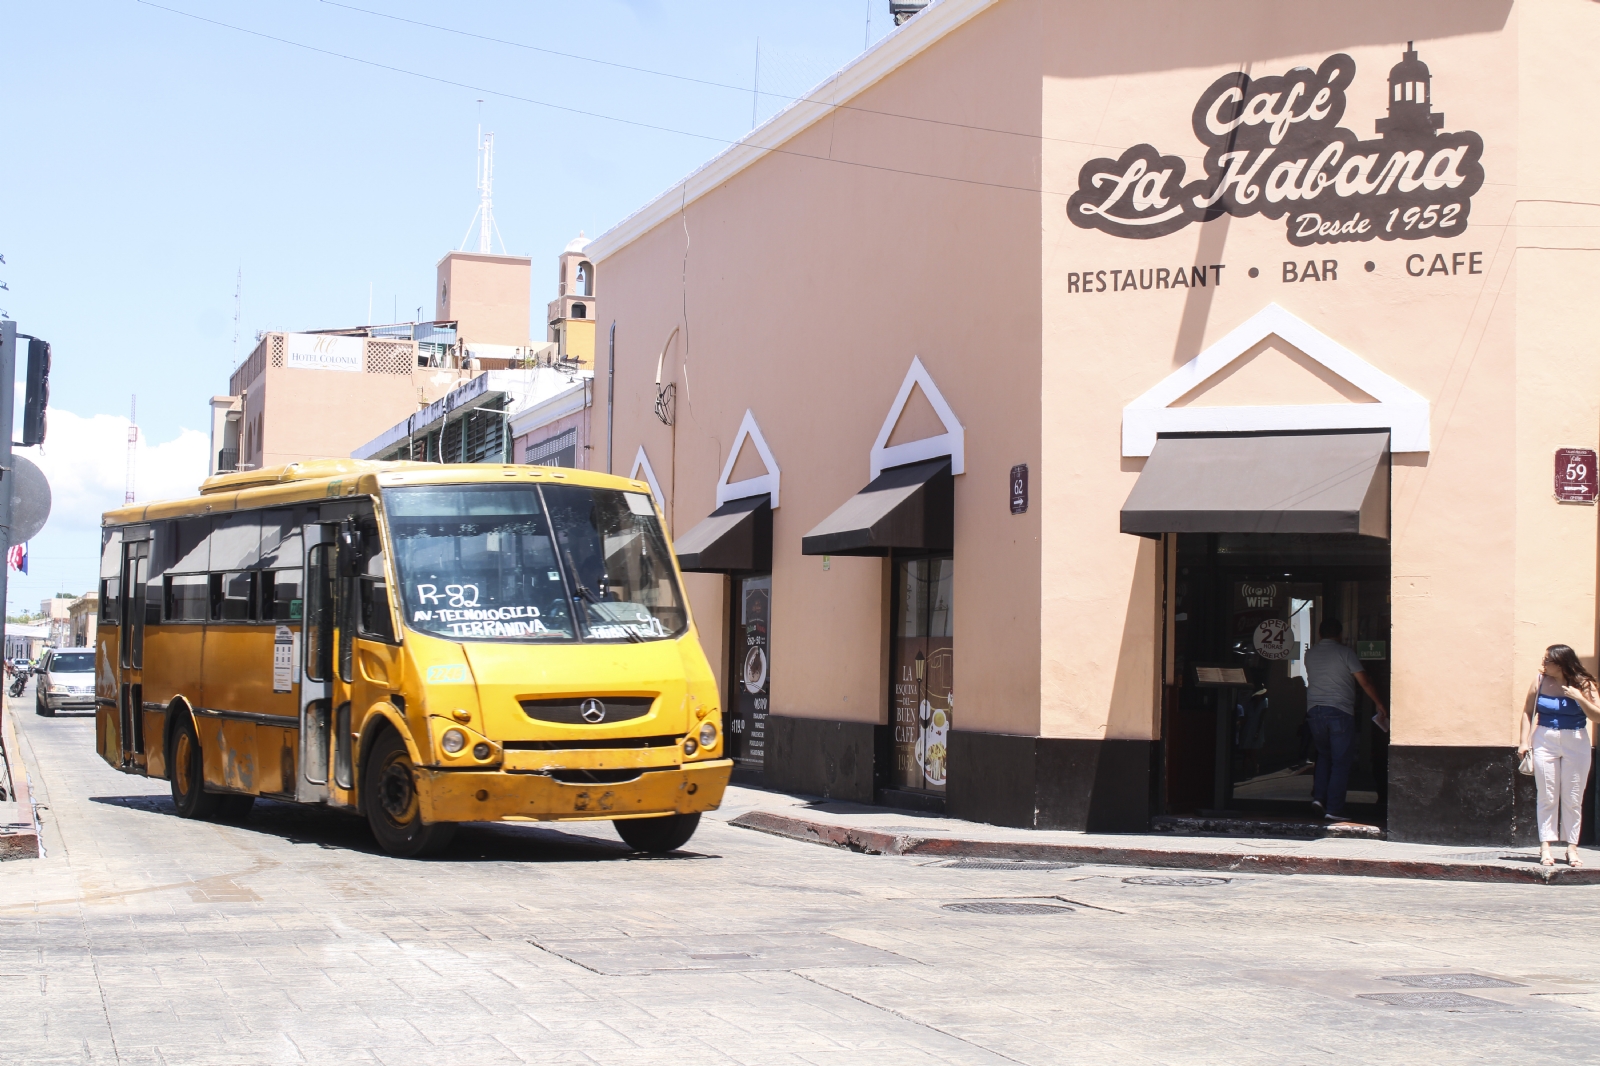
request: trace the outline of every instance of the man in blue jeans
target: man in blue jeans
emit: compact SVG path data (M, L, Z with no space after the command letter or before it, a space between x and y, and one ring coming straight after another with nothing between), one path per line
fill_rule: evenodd
M1356 688L1358 684L1376 706L1379 725L1386 729L1388 714L1357 655L1342 643L1342 623L1336 618L1324 618L1319 627L1320 640L1304 654L1303 665L1307 675L1308 722L1317 754L1314 774L1313 807L1328 822L1343 821L1350 772L1356 753L1357 725L1355 719Z

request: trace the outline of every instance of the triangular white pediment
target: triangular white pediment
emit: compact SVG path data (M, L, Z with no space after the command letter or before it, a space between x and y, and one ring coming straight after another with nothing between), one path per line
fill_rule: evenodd
M950 456L952 474L962 474L964 470L964 430L920 359L915 355L870 452L869 463L871 478L876 479L884 469L944 456ZM914 388L918 388L934 410L945 432L928 437L891 446L888 442L911 397Z
M629 477L635 480L642 480L648 485L659 507L664 511L667 506L666 498L662 492L644 447L641 445L637 453Z
M1247 432L1328 429L1389 429L1392 452L1428 452L1430 448L1430 406L1427 399L1276 304L1270 304L1123 408L1122 454L1126 457L1149 456L1160 433ZM1239 406L1171 406L1266 340L1275 336L1374 399L1375 403Z
M770 494L770 506L775 510L779 505L781 472L767 444L751 411L746 410L716 486L716 502L719 507L728 501L764 494ZM747 441L754 446L766 470L764 474L734 482L730 479L741 451Z

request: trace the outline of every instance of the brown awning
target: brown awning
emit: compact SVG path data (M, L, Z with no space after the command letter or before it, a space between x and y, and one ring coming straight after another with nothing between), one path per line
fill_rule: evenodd
M885 556L892 549L941 551L953 548L953 480L948 457L886 470L802 538L802 555Z
M1352 533L1387 538L1389 522L1389 433L1383 432L1160 437L1121 512L1122 532L1148 536L1179 532L1252 533Z
M772 511L768 494L728 501L704 520L675 540L674 548L681 570L695 572L769 571L772 564Z

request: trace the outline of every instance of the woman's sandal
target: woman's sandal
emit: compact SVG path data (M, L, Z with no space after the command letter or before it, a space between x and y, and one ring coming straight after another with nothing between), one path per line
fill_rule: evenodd
M1552 867L1556 864L1553 857L1549 852L1545 852L1540 855L1539 861L1541 866L1548 867Z
M1567 864L1572 868L1580 868L1584 865L1577 853L1576 849L1569 849L1566 858Z

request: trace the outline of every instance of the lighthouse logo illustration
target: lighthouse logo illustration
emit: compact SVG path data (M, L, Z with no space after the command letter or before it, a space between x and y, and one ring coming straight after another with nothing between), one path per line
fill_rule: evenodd
M1219 216L1284 218L1289 242L1296 246L1377 239L1402 240L1457 236L1466 230L1473 196L1483 184L1482 138L1474 131L1444 132L1444 114L1433 110L1432 74L1409 41L1400 61L1390 71L1387 90L1388 114L1375 121L1376 138L1363 140L1340 124L1347 106L1346 90L1357 74L1354 59L1343 53L1328 56L1315 71L1299 66L1282 75L1254 79L1239 71L1221 76L1199 97L1191 117L1195 136L1207 146L1202 176L1185 182L1186 162L1146 144L1133 145L1117 159L1095 158L1081 167L1078 188L1066 208L1073 224L1132 239L1158 237Z

